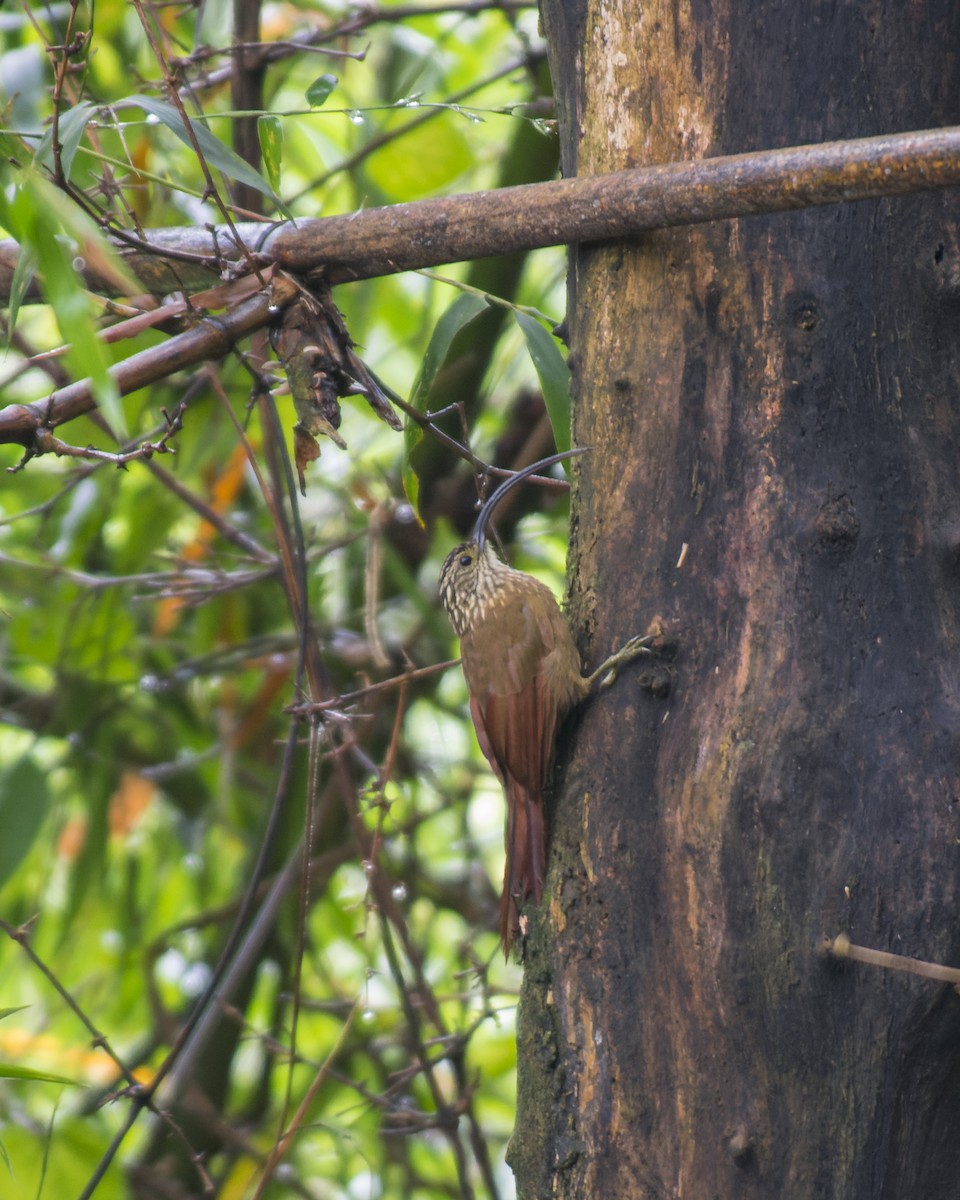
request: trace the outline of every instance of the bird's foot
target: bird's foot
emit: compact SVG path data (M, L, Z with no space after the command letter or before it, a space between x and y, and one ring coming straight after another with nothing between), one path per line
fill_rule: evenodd
M644 655L653 653L651 646L655 639L655 634L631 637L620 649L610 656L587 677L587 683L590 690L597 686L602 690L611 686L616 680L619 670L624 666Z

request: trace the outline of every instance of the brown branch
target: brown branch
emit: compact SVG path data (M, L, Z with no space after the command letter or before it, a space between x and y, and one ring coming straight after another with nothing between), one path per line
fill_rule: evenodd
M210 262L238 261L255 247L269 254L278 265L297 272L320 272L330 284L542 247L631 236L651 229L896 195L960 184L960 127L947 128L768 151L513 187L490 192L434 199L281 225L262 243L264 226L245 222L234 227L243 247L238 247L225 229L170 229L149 233L151 246L206 256ZM176 280L153 255L124 251L129 265L148 287L163 291L211 281L201 267L184 262ZM0 242L0 297L8 295L18 249L14 242ZM93 274L87 266L86 285L95 290L110 290L112 285Z
M470 259L561 244L627 237L651 229L902 194L960 184L960 126L951 128L777 150L501 189L492 192L423 201L280 226L262 242L263 225L242 224L229 231L172 229L150 234L150 244L197 252L223 264L225 256L240 260L256 251L288 270L336 283ZM275 319L277 306L292 302L297 291L289 281L277 279L270 294L261 293L216 320L209 318L163 345L139 353L110 369L123 395L186 366L225 354L235 342ZM0 442L31 447L38 428L50 429L94 408L88 380L55 391L47 400L0 410ZM160 290L169 282L154 257L128 255L132 270ZM0 242L0 297L8 293L19 247ZM109 290L112 285L87 270L86 286ZM192 278L190 265L183 264L180 275Z
M31 449L34 454L53 453L59 457L67 457L111 463L119 468L135 460L146 461L158 454L175 454L175 449L168 444L174 435L182 430L182 418L187 406L182 402L172 418L165 408L161 409L167 428L157 441L141 441L133 450L114 452L104 451L91 446L82 447L69 444L56 437L49 429L43 428L35 431ZM9 468L13 473L22 468L30 456L29 450L19 467Z
M653 229L899 194L960 183L960 128L919 132L771 151L506 188L491 192L368 210L306 223L296 232L283 227L263 249L283 266L304 273L320 269L331 283L547 246L624 237Z
M291 280L280 277L274 280L269 290L259 293L217 317L204 317L194 327L162 344L137 353L109 369L122 396L196 363L222 357L241 339L276 319L279 309L291 303L300 292ZM35 452L44 450L36 441L38 431L52 429L93 409L95 405L89 378L56 390L43 400L26 405L10 405L0 411L0 444L15 443Z

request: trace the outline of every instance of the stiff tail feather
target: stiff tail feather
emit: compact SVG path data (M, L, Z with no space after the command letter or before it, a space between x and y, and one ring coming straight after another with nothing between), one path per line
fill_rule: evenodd
M520 907L531 896L538 903L543 895L546 866L546 842L542 796L509 779L506 787L508 811L505 841L506 849L506 863L500 910L500 934L505 957L509 956L510 947L520 931Z

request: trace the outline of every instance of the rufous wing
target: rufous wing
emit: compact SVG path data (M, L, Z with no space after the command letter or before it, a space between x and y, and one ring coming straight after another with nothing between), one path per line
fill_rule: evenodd
M559 712L555 687L551 687L550 656L554 649L554 619L562 621L553 598L547 593L552 610L538 610L537 603L517 603L502 611L495 610L476 633L465 635L461 644L465 674L471 695L471 712L482 751L505 787L508 813L505 834L506 864L500 914L501 939L506 954L519 929L519 908L530 895L538 902L543 894L546 865L546 839L542 796L551 768Z

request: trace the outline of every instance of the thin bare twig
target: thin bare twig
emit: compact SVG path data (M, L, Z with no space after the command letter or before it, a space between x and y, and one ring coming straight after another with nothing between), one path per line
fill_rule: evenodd
M113 1049L108 1039L94 1024L72 994L55 973L31 946L29 934L31 921L16 928L0 918L0 929L21 948L32 964L44 977L90 1035L92 1045L105 1053L113 1063L126 1085L125 1094L134 1101L130 1114L130 1126L142 1110L146 1108L167 1125L192 1154L192 1149L176 1122L167 1113L155 1106L152 1099L152 1090L140 1084L125 1063ZM194 1161L197 1172L205 1191L210 1181L202 1163Z
M936 981L950 983L960 990L960 969L857 945L851 942L849 935L842 933L833 939L825 937L819 948L820 952L834 958L851 960L876 967L908 973Z
M417 116L393 129L387 130L368 139L355 151L312 180L298 192L287 200L291 204L305 195L323 187L334 177L344 172L353 170L373 154L392 142L408 134L426 122L432 120L486 88L530 65L530 55L513 60L486 77L446 97L443 101L431 106L423 105Z
M488 12L511 14L537 7L533 0L452 0L439 5L404 5L393 8L378 8L370 5L354 12L344 21L326 28L312 29L283 42L261 43L255 48L263 65L271 64L331 42L339 41L381 23L397 24L421 18L432 18L449 14L473 17ZM207 89L219 86L228 81L233 68L229 65L207 73L198 85ZM214 54L226 52L204 48L175 61L173 65L187 67L196 62L202 62Z
M165 408L161 410L168 427L158 440L141 442L134 450L116 452L104 451L91 446L81 447L71 445L56 437L51 431L42 428L37 430L33 445L18 465L7 469L13 474L22 469L31 456L53 452L59 457L69 457L106 462L121 467L135 460L145 461L157 454L175 454L175 449L168 444L174 435L183 429L182 418L187 406L182 401L173 416L169 416Z
M230 210L221 197L199 142L192 122L188 115L165 57L164 51L155 33L152 22L148 18L141 0L131 0L154 56L163 73L166 92L181 118L207 185L207 193L213 200L231 233L235 235L236 231ZM259 276L259 266L252 252L244 246L248 269Z

